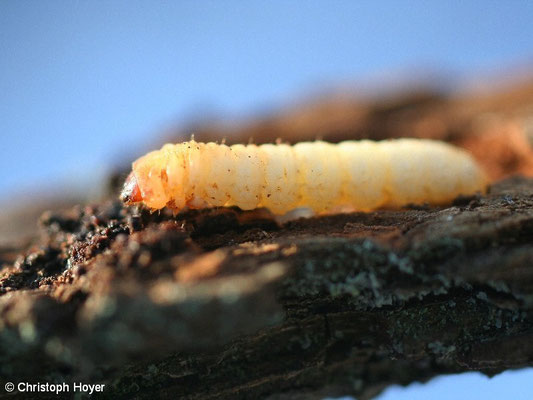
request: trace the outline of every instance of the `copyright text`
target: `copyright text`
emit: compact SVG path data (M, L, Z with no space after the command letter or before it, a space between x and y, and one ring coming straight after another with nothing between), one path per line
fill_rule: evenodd
M37 382L39 383L20 382L16 384L12 382L7 382L4 387L7 392L12 392L15 390L22 393L33 393L37 392L46 393L53 393L57 394L74 392L72 393L85 393L90 395L94 393L103 392L106 384L89 384L80 382L70 383L45 383Z

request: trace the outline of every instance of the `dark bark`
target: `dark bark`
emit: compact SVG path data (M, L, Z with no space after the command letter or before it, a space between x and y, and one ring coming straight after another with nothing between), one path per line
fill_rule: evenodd
M13 262L15 249L2 249L0 260L4 265L0 277L0 371L3 378L15 380L71 382L75 379L107 383L104 395L110 398L250 398L308 398L350 394L369 399L390 384L424 381L438 374L476 370L489 375L533 364L533 180L515 178L495 185L487 196L457 199L451 207L410 206L405 209L316 217L279 224L265 211L244 212L225 209L190 212L183 215L151 214L110 203L42 216L42 240Z

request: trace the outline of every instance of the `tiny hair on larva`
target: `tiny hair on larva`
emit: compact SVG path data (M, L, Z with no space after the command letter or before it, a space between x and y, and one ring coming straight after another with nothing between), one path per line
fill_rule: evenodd
M460 195L466 196L485 191L488 183L485 173L466 151L443 142L424 139L404 139L378 141L346 141L336 144L319 141L298 143L292 146L283 143L255 145L203 143L192 140L176 144L166 144L159 150L148 153L134 162L121 194L122 200L127 204L142 203L152 211L168 207L176 212L186 209L236 206L244 210L265 207L275 214L282 215L296 208L306 207L317 213L329 213L343 211L370 211L380 208L399 208L407 204L446 205Z

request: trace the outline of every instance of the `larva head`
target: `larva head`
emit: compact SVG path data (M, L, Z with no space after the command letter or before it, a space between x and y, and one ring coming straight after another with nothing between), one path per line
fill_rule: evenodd
M168 206L176 210L183 208L185 204L184 185L185 167L183 151L180 151L181 147L170 145L166 145L160 150L151 152L135 161L132 166L132 171L125 183L121 195L121 199L127 204L133 204L141 201L148 207L155 210Z
M152 209L161 209L167 204L166 181L164 185L166 174L166 163L163 156L160 151L154 151L140 158L133 163L132 171L125 182L121 197L125 203L130 204L141 201L147 206Z
M135 174L131 172L126 179L124 183L123 188L120 195L120 199L126 204L129 205L137 203L142 202L143 198L141 192L139 188Z

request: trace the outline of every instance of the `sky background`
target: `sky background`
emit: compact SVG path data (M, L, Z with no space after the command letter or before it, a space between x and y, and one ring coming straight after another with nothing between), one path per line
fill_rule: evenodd
M131 154L147 147L166 128L214 111L224 116L237 116L280 105L315 88L378 77L421 68L439 69L459 77L472 77L533 63L533 0L489 1L221 1L39 1L1 0L0 8L0 199L34 193L36 187L53 192L59 183L69 182L78 189ZM430 398L467 398L484 394L484 399L493 399L497 382L507 386L505 379L518 379L519 373L506 375L489 381L477 375L449 378L422 387L414 386L411 393L422 390ZM532 372L521 373L532 394ZM407 398L391 396L392 388L382 399Z

